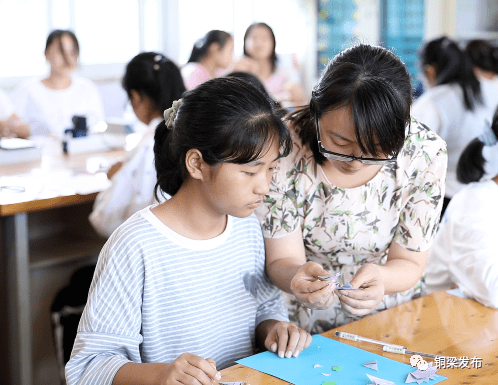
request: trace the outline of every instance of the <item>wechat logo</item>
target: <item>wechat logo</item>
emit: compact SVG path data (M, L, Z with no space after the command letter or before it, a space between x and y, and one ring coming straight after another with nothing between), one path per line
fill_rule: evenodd
M424 371L427 370L428 366L428 363L419 355L412 355L410 358L410 362L411 366L416 367L420 370Z

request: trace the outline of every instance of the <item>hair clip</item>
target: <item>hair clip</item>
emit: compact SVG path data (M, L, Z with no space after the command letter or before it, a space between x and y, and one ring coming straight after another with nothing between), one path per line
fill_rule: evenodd
M174 126L174 122L177 115L179 109L182 103L182 99L177 100L173 101L172 107L171 107L164 111L164 115L165 123L166 127L170 130L173 130Z
M486 146L493 146L497 144L498 142L497 138L494 132L489 128L488 128L485 133L484 133L477 138L478 140Z
M158 71L160 68L160 64L158 63L162 62L164 57L160 54L158 54L154 56L154 59L153 59L156 64L153 65L153 69L156 71Z

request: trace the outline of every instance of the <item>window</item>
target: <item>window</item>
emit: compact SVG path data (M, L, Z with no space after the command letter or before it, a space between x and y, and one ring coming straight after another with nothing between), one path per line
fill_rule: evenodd
M314 23L315 17L314 2L309 0L94 0L0 0L0 33L4 38L0 39L0 50L2 57L0 64L0 87L13 88L24 78L45 75L48 69L45 62L44 51L46 39L52 29L72 29L80 42L80 74L95 80L115 80L120 78L124 70L124 65L140 51L161 51L181 66L188 60L194 43L212 29L224 30L233 34L235 42L235 55L241 56L245 30L252 22L261 21L268 23L274 30L277 40L277 53L284 59L291 54L296 54L302 62L309 61L313 54L310 50L315 40Z

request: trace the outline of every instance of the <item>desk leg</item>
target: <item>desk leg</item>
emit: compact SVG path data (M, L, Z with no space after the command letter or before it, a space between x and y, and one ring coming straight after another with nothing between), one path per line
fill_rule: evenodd
M3 237L5 244L8 292L9 328L10 345L9 354L11 358L10 370L12 384L32 385L32 326L30 310L30 291L29 250L28 227L28 213L19 213L14 215L2 218Z

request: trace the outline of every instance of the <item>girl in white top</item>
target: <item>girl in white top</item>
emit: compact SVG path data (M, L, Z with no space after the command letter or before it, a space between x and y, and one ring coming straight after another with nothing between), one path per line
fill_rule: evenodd
M484 79L478 80L475 75L470 61L453 40L443 37L427 43L421 51L420 60L428 83L430 88L415 101L412 108L412 115L437 133L446 141L448 154L448 170L447 174L444 211L447 204L453 195L457 193L463 186L456 178L456 168L458 160L465 146L474 138L482 134L491 121L495 110L498 105L498 93L495 85L490 80Z
M232 36L226 32L218 30L211 30L201 39L196 42L192 50L192 52L187 64L182 68L181 72L187 89L191 89L209 79L222 75L223 73L231 63L233 54L234 44Z
M463 152L458 164L457 173L459 180L467 185L453 197L444 216L430 252L425 275L425 279L428 293L448 289L456 285L466 295L489 307L498 308L498 243L496 218L498 218L498 173L491 178L483 180L485 163L494 162L494 167L498 166L498 108L490 128L487 132L471 142Z
M250 25L247 29L244 36L244 57L234 65L233 71L242 71L249 72L258 77L263 83L273 99L284 105L300 105L306 102L306 98L299 80L299 75L291 68L286 68L279 65L275 50L276 46L276 41L274 33L270 26L265 23L260 22Z
M0 137L4 136L5 137L15 136L21 138L27 138L30 134L30 130L28 124L20 119L18 115L15 113L13 104L12 104L3 90L0 90Z
M264 247L260 226L253 213L266 194L278 158L288 154L291 144L288 130L276 113L272 102L248 82L233 78L214 78L187 92L165 112L166 121L156 128L154 149L157 178L156 192L170 195L171 199L138 212L116 230L102 250L79 327L71 358L66 367L67 384L193 384L210 385L222 379L219 370L254 352L256 346L275 352L281 359L295 357L312 342L311 335L289 323L279 290L270 282L265 272Z
M13 95L13 101L17 112L31 126L31 135L51 134L62 139L65 130L73 127L72 116L86 116L88 128L92 126L98 122L105 119L101 96L97 88L90 80L72 74L76 68L79 54L79 43L73 32L66 30L55 30L48 36L45 51L45 55L50 67L50 73L48 77L43 79L30 79L18 86Z
M157 126L163 119L163 111L170 107L173 101L180 98L185 88L178 66L161 54L153 52L145 52L137 55L128 63L122 82L123 87L127 93L134 111L138 119L149 127L139 144L128 154L125 160L112 166L108 173L108 177L112 180L112 184L109 188L98 195L89 219L96 231L103 237L109 237L116 228L137 211L142 209L155 202L153 190L157 180L154 167L154 155L153 151L154 135Z

